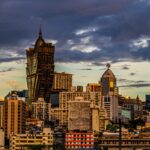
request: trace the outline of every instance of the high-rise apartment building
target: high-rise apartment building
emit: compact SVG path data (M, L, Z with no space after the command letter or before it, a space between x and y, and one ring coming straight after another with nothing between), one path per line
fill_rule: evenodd
M15 133L13 134L24 133L25 131L25 127L26 113L25 108L26 110L26 105L24 101L19 99L16 94L13 94L8 97L7 98L4 102L4 125L5 137L9 138L10 134Z
M29 48L26 52L27 58L27 68L26 66L27 80L28 92L29 100L32 101L36 101L39 97L43 97L46 102L49 102L50 98L50 94L53 83L54 65L54 55L55 47L51 44L53 43L46 43L43 38L42 35L41 29L40 29L38 38L35 43L35 45L33 48Z
M50 121L50 114L51 104L50 103L46 103L43 98L38 98L38 101L34 102L33 101L31 105L32 109L31 108L32 112L32 116L34 119L38 119L44 121Z
M83 130L87 131L91 130L91 118L92 118L91 114L91 110L90 106L91 102L89 101L85 101L83 97L75 97L75 100L73 101L69 101L68 106L68 130Z
M64 72L60 73L56 72L54 73L53 84L53 91L71 91L72 83L72 74L69 74Z
M60 125L66 125L67 127L68 123L68 114L69 102L75 101L76 97L83 97L83 102L85 101L89 101L91 105L96 106L94 105L101 107L102 107L101 104L102 104L101 99L101 93L99 92L60 92L59 95L59 111L58 111L60 115L59 117L60 119Z

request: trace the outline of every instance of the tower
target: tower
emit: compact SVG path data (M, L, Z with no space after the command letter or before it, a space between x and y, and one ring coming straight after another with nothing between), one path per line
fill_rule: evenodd
M102 94L103 96L110 95L115 95L117 90L116 83L116 78L114 74L113 73L110 68L110 64L105 65L107 66L107 69L102 76L101 79L100 84L101 82L102 88Z
M116 85L116 78L114 74L113 73L110 68L110 64L107 64L107 69L102 76L101 79L100 83L102 87L102 107L106 110L108 117L111 121L114 121L118 119L118 89Z
M46 102L49 102L50 98L50 94L53 82L54 66L54 55L55 47L51 44L53 43L46 43L43 38L41 28L40 28L38 37L33 48L30 48L26 50L27 62L26 72L27 74L27 83L29 100L32 102L37 101L39 97L43 97Z

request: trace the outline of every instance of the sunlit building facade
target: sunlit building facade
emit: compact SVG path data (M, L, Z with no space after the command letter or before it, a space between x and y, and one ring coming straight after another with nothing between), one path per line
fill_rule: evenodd
M5 137L9 138L11 133L17 134L24 133L25 131L26 112L26 103L22 100L21 100L16 96L18 95L13 94L4 101L4 125Z

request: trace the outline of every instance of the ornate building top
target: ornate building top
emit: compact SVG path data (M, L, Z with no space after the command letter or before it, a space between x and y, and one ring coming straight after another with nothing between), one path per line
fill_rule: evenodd
M45 42L42 36L42 31L41 26L40 26L38 39L36 40L35 47L39 47L44 45L45 43Z

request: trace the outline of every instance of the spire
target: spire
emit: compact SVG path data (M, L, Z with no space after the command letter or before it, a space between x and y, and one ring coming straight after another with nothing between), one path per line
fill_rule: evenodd
M41 24L39 30L39 35L36 41L35 46L38 47L44 45L44 43L45 43L43 38L42 35L42 31Z
M39 37L42 37L42 28L40 23L39 33Z

